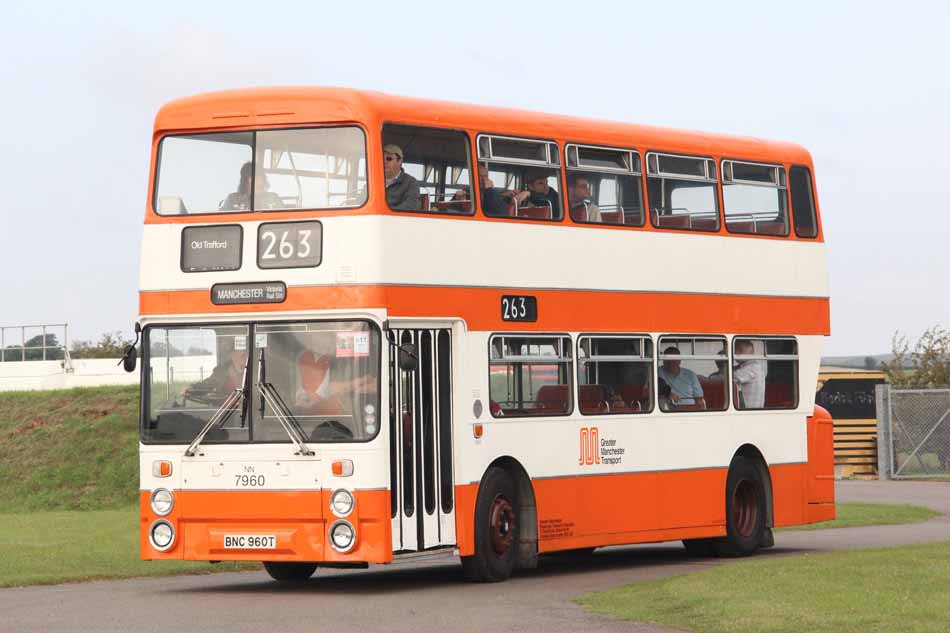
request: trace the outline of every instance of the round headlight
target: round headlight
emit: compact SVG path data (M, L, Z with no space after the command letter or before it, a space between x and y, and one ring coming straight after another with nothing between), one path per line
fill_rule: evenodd
M352 549L355 543L355 530L351 524L346 521L338 521L331 526L330 531L330 539L332 547L336 550L342 553L346 553Z
M173 508L174 504L174 496L168 489L160 488L152 492L150 504L152 511L159 516L165 516L169 514Z
M339 489L332 494L330 502L330 507L333 513L340 517L346 517L352 512L355 502L353 495L347 490L343 489Z
M153 547L160 551L167 551L174 543L175 532L173 526L167 521L161 520L155 522L151 527L149 535L150 542Z

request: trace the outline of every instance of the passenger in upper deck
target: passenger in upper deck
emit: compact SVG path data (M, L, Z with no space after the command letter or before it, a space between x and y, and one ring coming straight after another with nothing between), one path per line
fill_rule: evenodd
M512 192L499 188L494 187L494 184L489 177L489 172L487 164L483 163L478 163L478 174L481 192L481 201L483 212L489 216L509 216L509 202L513 196Z
M548 185L548 179L551 174L545 170L530 170L525 174L526 190L515 193L514 196L520 206L533 207L550 207L552 212L552 218L557 218L560 209L558 192Z
M224 201L219 205L220 210L251 210L250 197L253 184L254 198L253 210L268 209L280 209L284 206L279 196L273 192L269 191L269 184L262 169L258 169L255 178L255 171L252 162L246 162L241 167L239 185L237 191L228 195Z
M384 172L386 183L386 200L390 208L394 210L421 210L422 206L419 183L410 175L405 172L402 166L404 157L402 148L394 144L388 144L383 147Z
M602 223L600 208L591 201L592 192L589 177L582 175L579 175L569 178L568 189L571 218L576 221Z

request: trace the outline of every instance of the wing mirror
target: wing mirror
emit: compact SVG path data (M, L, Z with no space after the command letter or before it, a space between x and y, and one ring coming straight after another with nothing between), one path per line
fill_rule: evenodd
M136 370L137 360L137 345L139 341L141 332L141 325L136 321L134 328L136 338L134 342L128 346L126 348L120 361L120 363L126 372L131 373Z

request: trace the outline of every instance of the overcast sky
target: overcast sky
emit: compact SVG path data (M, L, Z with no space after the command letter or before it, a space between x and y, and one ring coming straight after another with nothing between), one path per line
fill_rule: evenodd
M0 171L4 190L0 242L0 325L68 321L71 338L96 338L104 330L129 329L137 314L138 253L145 202L151 130L156 110L169 99L215 89L267 85L340 85L403 94L792 141L812 151L829 256L832 297L832 331L826 354L868 354L888 351L894 329L915 335L936 322L950 327L950 170L945 149L950 146L950 2L899 2L610 3L587 0L581 3L391 3L380 9L363 2L253 3L73 3L6 6L0 30L0 114L4 123Z

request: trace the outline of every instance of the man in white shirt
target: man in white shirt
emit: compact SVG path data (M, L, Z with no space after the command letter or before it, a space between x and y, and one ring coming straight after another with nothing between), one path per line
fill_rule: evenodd
M733 372L733 380L738 385L742 408L747 409L761 409L765 407L765 381L767 374L767 364L765 360L757 359L746 359L739 361ZM751 340L741 340L735 344L735 352L737 356L754 354L754 346Z

